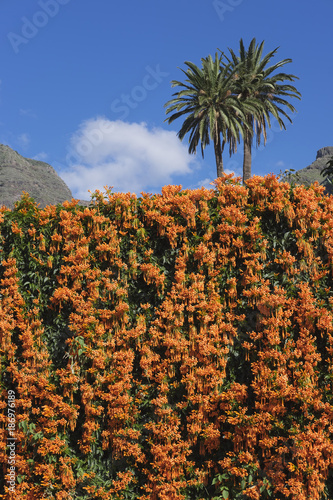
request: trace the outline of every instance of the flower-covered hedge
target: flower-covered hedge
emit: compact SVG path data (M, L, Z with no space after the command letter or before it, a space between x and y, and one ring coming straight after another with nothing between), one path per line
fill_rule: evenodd
M131 194L96 192L89 207L79 206L77 201L39 209L26 194L12 212L3 207L0 213L0 392L0 460L4 474L0 478L0 499L73 499L152 500L271 499L314 500L333 498L332 466L333 462L333 285L333 198L324 196L321 186L297 187L278 181L275 176L253 177L242 187L239 180L227 175L215 181L215 189L182 190L180 186L165 186L161 195L142 194L141 199ZM15 487L10 489L7 438L15 434Z

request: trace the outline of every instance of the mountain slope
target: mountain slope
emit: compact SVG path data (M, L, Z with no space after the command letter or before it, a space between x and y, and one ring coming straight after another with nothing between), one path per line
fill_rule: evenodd
M72 199L72 193L65 183L59 176L51 165L41 161L25 158L8 146L0 144L0 205L4 205L9 208L13 208L15 202L21 199L22 191L25 191L39 203L41 208L51 204L57 204Z
M283 179L289 182L294 182L297 184L302 184L306 186L310 185L316 181L320 184L324 186L328 194L333 194L333 188L325 178L322 174L322 171L327 165L328 160L333 156L333 147L325 147L317 150L316 160L308 166L304 168L299 170L293 174L286 175Z

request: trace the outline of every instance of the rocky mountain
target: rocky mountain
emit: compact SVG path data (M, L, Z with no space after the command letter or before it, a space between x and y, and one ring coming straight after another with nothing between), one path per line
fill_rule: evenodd
M25 158L8 146L0 144L0 206L4 205L9 208L13 208L15 202L21 199L22 191L26 191L43 209L46 205L53 204L57 204L72 199L72 193L63 180L61 179L52 166L44 162L31 159Z
M322 174L323 169L326 168L328 160L333 156L333 147L323 147L317 151L316 160L314 161L308 166L292 174L287 175L283 178L289 182L293 181L297 184L302 184L308 186L316 181L320 184L324 186L328 194L333 194L333 187L325 178Z

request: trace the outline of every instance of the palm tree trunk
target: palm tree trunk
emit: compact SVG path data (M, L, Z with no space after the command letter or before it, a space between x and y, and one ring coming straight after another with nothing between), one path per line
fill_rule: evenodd
M244 135L244 149L243 170L243 185L251 176L251 172L252 154L251 150L252 142L252 136L250 131L246 131Z
M220 134L218 133L215 134L214 145L215 155L216 161L217 173L217 177L222 177L224 171L223 167L222 152L222 147L221 145Z

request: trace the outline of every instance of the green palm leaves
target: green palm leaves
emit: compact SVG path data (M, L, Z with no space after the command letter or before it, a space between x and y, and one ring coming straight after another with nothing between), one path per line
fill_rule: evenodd
M182 70L186 77L186 82L172 81L172 87L178 86L182 89L172 95L175 97L165 104L167 108L166 114L173 113L165 121L171 123L178 118L186 116L178 135L181 140L189 133L189 153L195 153L200 141L202 156L205 148L213 140L217 170L217 176L221 176L223 172L222 154L226 143L228 143L230 155L237 150L237 144L243 138L244 146L243 182L251 176L251 149L254 136L258 146L262 135L266 144L267 128L271 126L270 115L276 118L281 128L286 128L281 115L291 121L284 107L295 112L294 107L287 101L287 97L300 97L299 92L292 86L283 82L292 81L297 77L283 73L272 75L275 70L292 60L286 59L270 67L265 68L277 49L262 57L264 41L258 47L254 38L246 51L242 39L240 43L240 52L238 57L230 48L230 59L222 53L219 57L215 53L215 60L210 56L201 59L201 68L190 62L186 62L187 70Z
M299 99L301 95L294 86L283 82L293 82L297 77L293 75L282 73L272 74L286 64L293 61L289 59L285 59L271 66L267 67L271 59L277 53L278 47L263 57L264 42L257 46L255 38L251 41L247 51L241 38L238 56L229 48L231 58L226 58L228 66L232 72L237 70L237 78L234 83L233 93L234 91L242 103L252 102L256 104L257 112L252 114L246 112L246 121L249 126L244 137L243 183L251 177L251 169L252 157L251 150L254 136L256 140L256 145L260 146L262 136L266 145L267 137L267 127L271 128L270 115L276 119L281 129L286 127L282 117L286 118L292 123L287 111L296 111L286 98L295 97Z
M214 61L211 56L202 59L202 69L190 62L184 62L188 67L187 71L182 70L187 78L184 83L177 81L172 81L172 87L179 86L184 88L174 94L175 98L167 102L164 107L169 106L166 112L168 114L174 112L166 121L171 123L178 118L187 115L180 130L177 135L182 140L189 132L189 153L195 153L200 140L202 156L204 156L204 149L212 140L214 144L217 170L217 175L221 176L223 172L222 154L225 144L229 143L229 152L234 152L246 126L245 115L241 107L241 102L232 91L235 71L228 65L222 66L222 56L218 57L217 52Z

